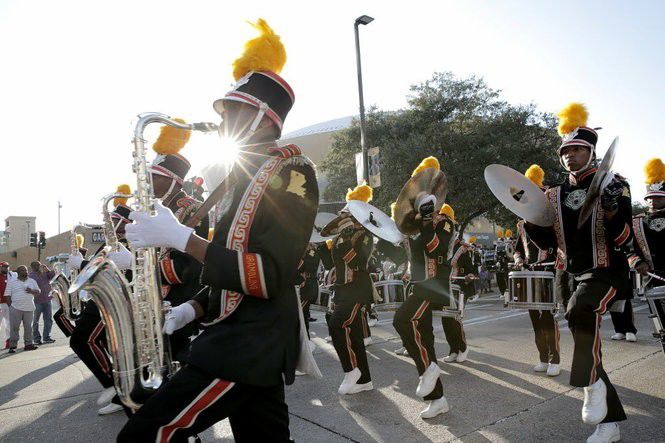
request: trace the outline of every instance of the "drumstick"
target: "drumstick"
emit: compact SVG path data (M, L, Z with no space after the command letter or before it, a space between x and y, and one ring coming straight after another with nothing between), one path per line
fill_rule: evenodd
M665 283L665 278L659 276L650 272L646 273L653 278L658 279L656 280L664 281Z

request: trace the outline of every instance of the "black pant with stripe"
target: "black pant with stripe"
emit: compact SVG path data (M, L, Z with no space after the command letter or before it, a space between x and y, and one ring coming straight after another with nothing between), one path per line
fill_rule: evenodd
M113 387L112 368L110 359L107 352L107 346L106 331L97 307L93 302L87 302L73 331L70 340L70 346L80 359L91 371L104 388Z
M617 290L608 283L598 279L579 281L568 304L566 315L574 342L574 351L571 372L570 385L577 387L585 387L594 384L600 377L607 387L607 399L608 413L603 422L613 422L625 420L626 416L620 400L616 391L603 368L602 361L600 328L603 315L616 297Z
M362 302L343 301L334 304L332 312L328 320L328 326L333 345L338 355L343 369L345 373L357 368L361 371L361 376L358 383L362 384L370 382L371 378L364 343Z
M432 362L437 363L434 345L434 336L432 322L432 310L441 309L441 305L434 305L429 301L421 299L415 296L411 296L406 299L397 311L393 321L393 325L400 336L403 344L409 354L414 360L419 375L422 375ZM433 391L423 399L427 400L434 400L443 397L442 383L439 377Z
M610 312L611 317L615 332L625 334L630 333L634 334L638 332L634 323L634 316L632 304L631 300L626 300L624 310L623 312Z
M462 322L461 320L450 317L442 317L442 324L445 336L450 348L450 354L454 353L458 354L462 352L466 351L467 347L465 334Z
M202 432L225 418L229 418L235 441L240 443L245 442L261 442L265 441L284 442L290 441L288 408L285 402L283 384L269 387L262 387L246 385L223 380L210 375L196 367L189 365L182 368L169 380L130 418L117 437L117 442L186 442L188 437Z
M551 311L542 310L529 310L529 316L531 320L535 335L535 341L539 354L540 362L546 363L559 364L560 360L559 337L560 339L558 324Z
M75 324L71 322L65 317L63 308L61 306L53 316L53 320L66 337L70 337L75 327Z

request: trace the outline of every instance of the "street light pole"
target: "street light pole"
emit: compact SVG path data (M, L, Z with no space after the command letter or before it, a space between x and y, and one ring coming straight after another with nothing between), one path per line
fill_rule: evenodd
M358 82L359 104L361 142L363 165L363 175L365 180L369 185L369 172L368 155L366 141L366 127L364 103L362 79L361 61L359 37L359 25L366 25L372 22L374 19L366 15L362 15L356 19L354 24L355 38L357 69Z
M58 233L59 235L61 231L60 227L61 213L60 209L61 211L62 206L60 201L58 201Z

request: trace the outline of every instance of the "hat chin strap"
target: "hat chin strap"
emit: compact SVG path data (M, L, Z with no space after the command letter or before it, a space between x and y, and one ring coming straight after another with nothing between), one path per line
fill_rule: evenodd
M257 114L252 123L249 127L245 133L237 142L238 146L250 145L249 141L255 134L261 121L265 115L268 108L265 103L261 102Z
M162 196L162 202L165 202L171 197L174 190L176 181L173 178L171 181L171 184L169 188L166 193Z
M594 161L595 161L595 147L592 151L590 148L590 153L589 158L586 163L583 167L576 171L571 171L568 169L563 161L563 157L561 154L559 157L560 165L568 172L574 175L578 175L583 173L589 169Z

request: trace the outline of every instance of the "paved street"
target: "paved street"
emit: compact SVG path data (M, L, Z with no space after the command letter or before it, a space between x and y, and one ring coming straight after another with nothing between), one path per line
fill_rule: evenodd
M428 421L421 420L418 415L424 404L415 397L417 375L412 359L393 354L401 344L391 324L391 315L383 312L379 325L373 328L374 343L368 350L375 391L342 397L335 393L343 375L332 345L323 341L327 333L322 313L314 313L319 320L311 325L316 346L315 356L324 375L322 381L303 376L287 389L292 434L296 441L317 442L358 441L404 442L417 441L584 441L594 428L581 423L582 390L568 386L572 341L565 320L561 320L562 374L554 378L534 373L531 368L538 360L527 312L503 310L497 295L489 295L467 306L465 328L471 351L467 363L447 364L442 361L448 350L439 321L435 320L438 356L443 375L444 391L452 407L449 413ZM0 354L0 440L4 442L33 441L111 442L126 420L122 413L99 418L95 401L101 388L81 362L75 358L62 335L55 334L56 344L43 346L36 352L20 352L14 355ZM621 426L623 442L665 441L665 357L657 344L650 338L651 327L646 304L635 302L635 315L639 330L637 343L613 342L608 339L613 331L609 315L603 323L603 350L605 367L618 390L629 417ZM232 440L228 424L225 420L201 436L204 441Z

